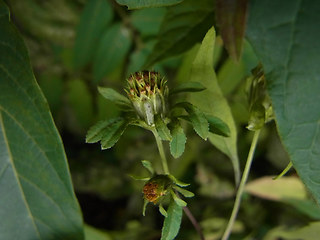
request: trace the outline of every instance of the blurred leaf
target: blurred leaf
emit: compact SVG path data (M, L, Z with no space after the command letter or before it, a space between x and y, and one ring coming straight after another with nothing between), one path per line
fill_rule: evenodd
M131 16L132 25L139 31L142 36L153 36L157 34L160 28L160 25L165 13L166 12L164 8L149 8L151 9L147 9L137 10L132 13Z
M320 31L316 23L320 21L320 5L314 1L292 1L260 0L258 1L250 1L250 12L247 33L249 39L258 57L262 62L266 76L268 91L271 98L279 132L282 141L290 157L294 167L319 204L320 200L320 170L319 165L320 161L320 96L319 92L320 86L320 70L318 66L320 59Z
M171 96L173 94L184 92L198 92L202 91L206 89L201 83L197 82L184 82L176 87L171 91L170 92Z
M237 151L237 132L234 120L229 106L227 101L223 95L218 84L213 67L213 55L215 40L215 30L212 28L207 34L203 41L196 58L193 64L190 79L190 81L199 82L203 84L207 89L200 93L193 93L191 96L191 101L203 111L207 115L212 115L221 119L227 124L230 129L230 137L226 138L215 134L209 134L209 139L211 143L228 156L232 162L234 170L236 184L239 184L240 176L239 161Z
M125 27L118 23L108 28L103 35L98 45L96 53L94 57L93 66L93 70L94 78L96 82L100 81L106 74L110 73L115 70L118 65L121 64L129 50L131 45L131 40L129 30Z
M84 81L78 80L72 80L67 82L68 90L68 101L75 115L76 121L80 124L82 128L86 129L92 124L93 118L93 103L92 96L89 90Z
M85 235L85 240L112 240L112 238L107 233L97 229L88 225L85 225L84 229Z
M167 211L167 215L169 215L165 218L162 230L162 233L161 240L172 240L175 238L179 231L182 217L182 207L179 206L175 201L171 201L171 202Z
M152 176L154 174L154 170L151 163L150 162L146 160L142 160L142 162L141 160L142 164L151 174Z
M155 126L158 133L161 139L161 140L166 141L170 141L172 138L170 131L167 126L163 120L160 115L156 115L155 118Z
M47 102L35 80L29 61L27 50L22 39L16 29L9 20L9 12L7 6L0 0L0 7L0 131L0 203L1 207L0 214L1 221L0 228L0 239L32 239L37 240L50 238L55 239L83 239L82 216L72 186L66 158L61 140L50 113Z
M184 0L116 0L117 2L118 3L122 5L127 5L129 10L134 9L146 8L157 7L169 6L172 5L177 4L183 1Z
M205 140L207 140L207 139L209 132L209 125L207 120L203 112L201 111L195 106L187 102L182 102L177 104L176 103L175 107L181 107L185 109L188 113L189 114L188 117L192 124L194 129L199 136Z
M183 195L185 197L189 198L194 197L194 193L191 192L187 190L177 186L173 186L173 188Z
M110 5L109 1L101 0L91 0L87 2L80 19L80 22L77 28L77 33L75 41L74 50L74 62L76 67L81 67L89 63L92 59L97 46L97 44L104 30L107 26L112 21L113 17L113 11Z
M131 107L132 106L128 98L127 98L111 88L98 87L98 90L101 95L105 98L119 106L120 108L124 108L127 109Z
M213 4L211 0L201 0L197 1L191 0L184 0L182 3L176 6L169 7L163 21L158 35L159 37L155 46L145 65L147 68L166 58L177 55L191 48L196 42L200 42L203 37L209 28L212 26L214 17L213 12Z
M284 201L283 202L288 204L292 206L298 210L302 213L306 215L315 220L320 220L320 209L318 205L314 202L311 200L290 199L289 199L284 199Z
M128 67L127 73L130 74L134 72L141 71L144 64L148 56L151 52L155 42L154 41L150 41L146 43L143 48L135 50L130 56L130 61Z
M229 137L230 135L230 130L227 124L219 118L209 115L206 116L206 117L208 121L209 125L209 131L212 133L220 135L225 137Z
M219 26L222 38L223 38L224 44L229 54L233 59L237 61L240 59L243 45L243 42L246 24L246 20L248 4L248 0L216 0L216 6L217 22Z
M172 129L171 131L172 139L170 143L170 149L171 155L175 158L181 157L180 156L184 153L186 141L187 139L182 127L181 126L179 121L174 121L172 124Z

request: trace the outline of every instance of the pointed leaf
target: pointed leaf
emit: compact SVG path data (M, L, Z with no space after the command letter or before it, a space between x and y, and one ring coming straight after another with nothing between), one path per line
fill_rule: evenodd
M248 21L247 35L258 57L262 62L266 76L268 91L271 98L278 130L282 141L298 174L320 205L320 170L319 166L320 160L320 96L319 92L320 86L320 70L318 66L320 59L320 31L317 23L320 22L320 6L317 1L296 1L285 0L281 1L269 0L250 1L250 13Z
M190 185L190 184L182 182L174 177L173 175L169 175L170 179L171 178L175 184L181 187L186 187Z
M229 137L230 135L230 129L226 123L219 118L215 117L211 115L206 115L207 121L208 119L209 127L209 131L212 133L220 135L225 137Z
M173 107L181 107L185 109L188 112L189 116L189 120L190 120L192 124L194 129L199 136L205 140L207 139L209 132L209 125L204 113L201 111L195 106L187 102L182 102L177 104Z
M248 6L248 0L216 0L216 10L217 22L219 26L222 38L225 46L229 54L234 60L238 61L240 58L242 50L246 23L247 10Z
M182 207L177 204L176 203L175 201L171 201L171 202L167 211L167 215L169 215L165 218L162 230L161 240L172 240L175 238L179 231L181 223L182 215Z
M144 198L143 210L143 214L142 212L143 216L145 216L146 206L148 205L149 201L145 199Z
M165 217L169 216L168 215L166 211L163 207L162 204L159 204L159 210L161 214Z
M151 178L149 177L140 177L135 175L129 174L128 176L135 180L140 181L147 181Z
M8 240L15 239L30 239L35 240L52 239L79 240L83 239L83 224L80 209L73 191L69 170L62 142L51 115L47 102L34 77L29 60L27 49L17 30L10 21L8 7L0 0L0 7L0 132L0 217L1 221L0 228L0 239Z
M170 191L172 198L173 196L173 200L181 207L183 207L187 206L187 203L178 197L177 196L173 191L173 190Z
M121 120L121 118L120 118L116 117L118 118L107 119L109 120L104 120L100 121L91 127L88 131L86 137L86 143L94 143L100 141L103 135L103 130L108 127L108 126L113 124L116 122Z
M102 150L110 148L114 146L114 145L120 138L129 124L127 120L123 119L119 121L114 123L114 124L108 126L104 129L103 130L103 134L101 140L101 146Z
M183 92L198 92L202 91L206 89L201 83L197 82L186 82L184 83L183 83L178 86L171 91L170 90L170 95L171 95Z
M102 96L110 101L111 101L117 105L121 108L127 109L131 107L131 104L128 98L127 98L116 91L110 88L98 87L98 90L99 92Z
M142 162L141 160L142 164L151 174L152 176L154 174L154 170L151 163L150 162L146 160L142 160Z
M191 192L180 187L176 186L173 187L173 188L183 195L185 197L189 198L194 197L194 193Z
M79 67L84 66L92 60L98 42L100 38L103 31L106 27L111 21L113 17L113 12L109 2L102 0L89 0L86 4L80 19L80 22L77 28L74 50L74 61L76 66Z
M173 157L176 158L180 157L183 153L185 149L186 139L187 141L187 139L182 127L181 126L179 121L174 121L172 125L172 131L171 129L172 139L170 143L170 151Z
M184 0L116 0L117 2L118 3L122 5L127 5L129 10L135 9L146 8L160 7L174 5L179 3L183 1Z
M155 122L155 126L159 135L161 139L161 140L166 141L170 141L172 138L170 131L167 126L164 122L160 115L157 115L156 118Z
M191 72L190 81L196 81L201 83L207 88L203 92L192 94L190 98L192 103L201 109L206 114L215 116L221 119L223 119L230 129L230 137L226 138L215 134L209 134L209 139L212 144L227 155L231 160L234 168L235 180L236 184L239 184L240 176L239 161L237 151L237 132L234 120L230 108L226 99L223 95L218 84L215 73L213 69L213 55L215 39L215 29L210 29L205 37L194 61Z

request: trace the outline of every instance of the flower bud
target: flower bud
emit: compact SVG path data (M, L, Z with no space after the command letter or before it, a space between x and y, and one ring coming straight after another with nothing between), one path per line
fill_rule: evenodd
M139 117L143 119L148 125L154 125L154 116L160 113L161 117L165 116L167 107L168 89L166 80L158 73L153 71L143 71L141 72L137 72L133 74L127 79L128 85L126 90L128 97L130 100Z
M169 191L173 184L173 181L166 175L157 175L153 177L144 185L143 189L144 197L147 201L154 203L155 205L161 197L166 195Z

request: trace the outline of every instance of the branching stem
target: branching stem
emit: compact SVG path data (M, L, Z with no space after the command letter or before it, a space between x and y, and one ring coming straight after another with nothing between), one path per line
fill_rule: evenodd
M258 140L260 132L260 130L258 130L254 132L254 134L253 139L250 148L246 164L241 180L237 193L236 198L232 212L231 216L228 223L227 227L223 235L222 240L227 240L229 237L231 232L238 213L241 201L241 200L244 190L245 185L248 178L249 173L253 158L253 157Z

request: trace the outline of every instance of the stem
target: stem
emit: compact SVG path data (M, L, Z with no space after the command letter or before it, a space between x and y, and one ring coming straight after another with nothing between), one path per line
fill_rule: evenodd
M202 230L199 224L193 215L188 207L186 206L187 207L183 207L183 209L185 213L198 233L200 237L201 240L205 240Z
M223 235L222 240L226 240L228 239L232 229L239 210L240 205L242 196L243 194L245 185L248 178L249 173L253 158L254 152L256 147L260 132L260 130L258 130L254 132L254 134L253 139L250 148L247 160L241 181L237 193L236 198L232 212L231 216L228 223L227 227Z
M167 161L163 147L162 140L161 140L159 135L155 129L152 130L152 131L155 137L157 145L161 159L162 164L164 173L167 174L169 174L169 171Z

